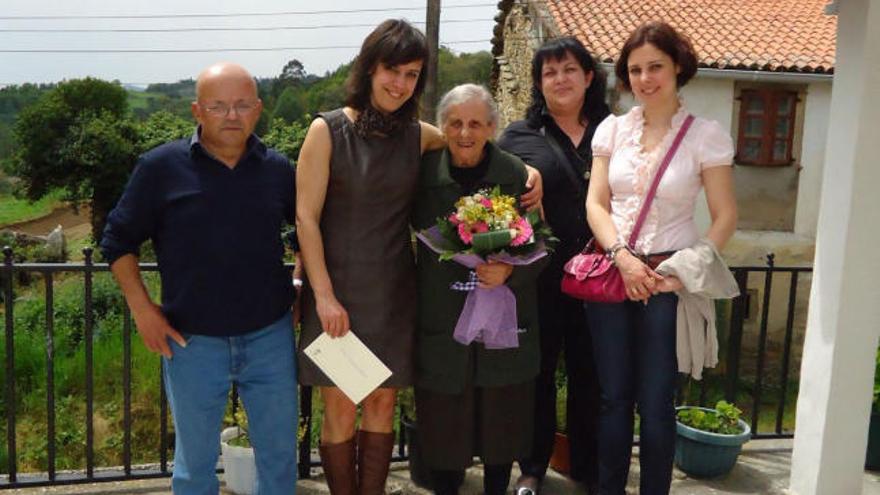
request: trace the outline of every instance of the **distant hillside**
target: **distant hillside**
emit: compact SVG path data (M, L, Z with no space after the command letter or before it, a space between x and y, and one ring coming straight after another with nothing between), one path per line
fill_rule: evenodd
M151 84L146 87L145 91L149 93L157 93L172 97L178 97L187 98L191 101L195 95L195 80L191 79L187 79L172 83L159 83Z
M54 84L32 84L28 83L21 85L12 85L3 87L0 91L0 124L12 124L16 116L20 110L34 102L46 91L54 87Z
M257 133L264 135L269 129L269 123L276 118L283 119L287 124L298 122L306 116L341 106L345 97L345 83L351 64L345 64L322 75L309 74L298 60L292 58L282 69L278 76L258 79L258 90L264 105L264 111L257 127ZM190 104L195 98L195 82L192 78L172 83L154 83L145 87L139 86L123 85L127 91L130 111L137 120L145 120L155 112L164 110L188 120L191 119ZM491 54L484 52L456 54L441 46L439 60L438 94L442 94L453 86L465 82L488 84L492 60ZM21 109L35 102L46 91L52 88L55 84L24 84L0 88L0 163L10 155L13 146L12 129L16 116Z
M187 96L150 91L150 88L156 85L151 85L144 91L139 91L130 89L127 91L129 107L133 115L139 120L145 120L152 114L158 111L166 111L186 119L191 119L190 104L194 98L194 90L192 96Z

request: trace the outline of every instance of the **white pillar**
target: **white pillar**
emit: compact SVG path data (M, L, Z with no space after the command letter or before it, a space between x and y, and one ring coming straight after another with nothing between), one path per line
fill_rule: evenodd
M790 486L796 495L862 494L863 471L878 332L880 328L880 0L836 0L839 12L836 61L819 217L815 266L802 365Z

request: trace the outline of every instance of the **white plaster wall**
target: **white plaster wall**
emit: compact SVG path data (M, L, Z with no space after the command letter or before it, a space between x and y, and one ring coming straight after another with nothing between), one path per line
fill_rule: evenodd
M794 230L797 234L815 239L819 210L819 201L825 156L825 149L827 138L832 86L831 82L820 82L810 84L807 90L805 105L805 115L800 163L802 168L799 175L798 196Z
M689 111L696 116L718 121L730 134L732 129L734 86L734 81L726 79L705 78L698 77L691 81L682 89L681 94ZM695 220L700 232L706 232L711 222L705 199L705 194L701 191L695 211Z

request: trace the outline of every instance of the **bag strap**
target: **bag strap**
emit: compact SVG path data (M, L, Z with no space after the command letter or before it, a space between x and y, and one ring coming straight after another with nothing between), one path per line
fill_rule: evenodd
M574 187L576 191L583 193L585 192L585 184L579 179L570 165L567 156L556 139L551 134L547 133L545 128L543 125L539 131L545 138L556 157L559 164L564 170L566 176Z
M662 177L669 165L686 133L694 120L694 115L688 115L683 123L655 175L649 190L642 204L639 215L631 233L628 244L630 248L634 248L641 229L642 228Z

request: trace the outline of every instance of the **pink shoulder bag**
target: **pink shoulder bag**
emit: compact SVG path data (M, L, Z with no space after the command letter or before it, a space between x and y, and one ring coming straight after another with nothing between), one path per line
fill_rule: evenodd
M562 292L574 298L590 302L617 303L627 300L626 289L620 272L606 253L591 239L580 253L576 255L565 264L561 288ZM629 248L633 249L654 198L660 181L694 119L693 115L688 115L678 132L655 175L650 188L641 207L638 217L628 241Z

